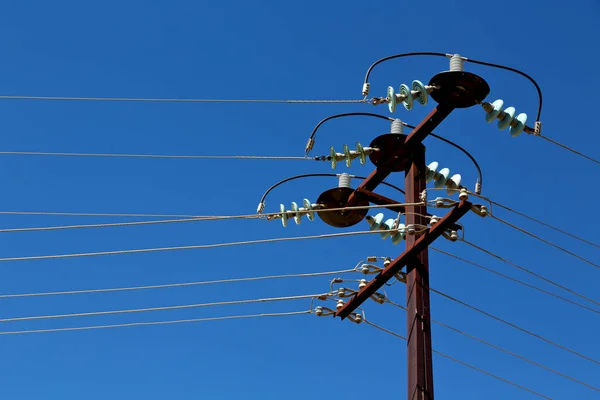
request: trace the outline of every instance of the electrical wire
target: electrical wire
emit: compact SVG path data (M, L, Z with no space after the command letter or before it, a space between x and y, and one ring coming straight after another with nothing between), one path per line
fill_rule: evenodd
M201 281L165 284L126 287L78 290L67 291L41 292L13 294L4 294L0 295L0 299L35 297L55 296L60 295L72 295L96 293L104 293L156 289L171 288L228 283L233 283L257 281L294 278L304 278L325 276L356 272L355 268L346 270L330 271L323 272L290 274L261 276L256 277L236 278L207 281Z
M576 258L589 264L597 268L600 268L600 265L591 261L572 252L562 247L557 245L534 234L507 221L493 215L489 215L494 219L510 227L528 235L529 236L534 238L557 249Z
M229 305L236 305L260 303L296 300L327 297L332 294L327 293L325 294L318 294L280 297L229 301L191 304L170 306L154 307L147 308L129 309L114 310L64 314L44 315L8 318L0 319L0 323L11 322L26 321L83 317L106 315L113 315L137 313L160 311L175 310L196 308L211 307Z
M573 153L589 160L595 163L600 164L600 160L593 158L582 153L567 146L547 137L548 136L538 135L543 139L544 139L549 142L569 151Z
M305 152L306 155L308 155L312 149L314 142L317 130L326 122L330 120L344 117L353 116L364 116L378 118L390 121L393 121L394 119L390 117L378 114L373 113L361 112L352 112L350 113L345 113L333 115L325 118L318 123L313 130L309 138L307 146Z
M279 217L282 213L269 213L265 214L230 215L214 216L197 216L183 219L167 220L125 222L98 224L70 225L43 227L12 228L0 229L0 233L28 232L37 231L46 231L70 229L100 228L105 227L116 227L146 225L173 223L191 222L238 219L270 219L274 217ZM399 203L395 204L344 207L321 209L318 212L329 212L356 209L384 208L396 205L396 206L411 205L412 203ZM294 213L292 210L287 213Z
M551 229L565 235L595 247L600 248L600 245L573 234L554 226L540 220L532 217L524 213L518 211L512 208L492 200L489 198L469 192L469 194L472 194L496 206L525 218L529 220Z
M243 159L266 160L292 160L296 161L301 160L316 161L312 158L295 156L269 156L247 155L172 155L150 154L137 154L115 153L80 153L58 152L15 151L0 151L0 155L24 155L47 156L80 157L102 157L125 158L137 158L160 159Z
M478 181L481 186L483 185L483 176L481 168L479 164L473 156L465 149L459 145L446 138L432 132L428 135L433 137L454 147L463 153L471 160L475 167L477 171L478 175ZM407 127L412 129L416 129L416 127L412 125L402 122L403 125Z
M174 251L194 249L203 249L229 247L242 245L246 245L295 241L319 239L344 237L375 234L379 234L387 231L360 231L306 236L292 237L283 237L267 239L220 243L203 245L194 245L151 248L137 249L119 250L98 252L78 253L54 255L29 256L17 257L10 257L0 258L0 262L25 261L74 258L112 255L149 253L165 251Z
M480 368L479 368L434 349L432 352L438 355L460 364L469 368L477 371L508 384L538 396L545 399L552 400L552 398L546 396L526 387L504 378L498 376ZM407 341L407 338L399 334L380 326L369 321L365 320L364 322L368 325L405 341Z
M524 77L530 81L534 86L537 92L539 101L538 110L536 118L536 121L540 121L543 100L542 91L540 87L536 81L529 75L515 68L505 66L497 64L476 60L468 58L464 58L464 61L470 62L476 64L492 67L509 71L516 73Z
M465 332L439 321L431 319L432 322L454 332L469 338L478 342L507 354L540 368L589 388L600 392L600 388L594 386L558 371L532 360L506 349L489 342L485 340ZM407 308L387 299L386 300L388 303L407 312Z
M240 215L238 216L230 216L198 217L170 220L161 220L113 223L95 224L71 225L40 227L12 228L0 229L0 233L28 232L39 231L47 231L71 229L101 228L106 227L113 227L136 226L145 225L164 224L175 223L192 222L216 220L237 219L254 219L263 218L263 216Z
M279 215L281 213L275 213L261 214L212 216L189 214L163 214L141 213L89 213L67 212L28 211L0 211L0 215L27 215L50 216L63 216L86 217L121 217L144 218L172 218L198 220L210 220L246 218L253 219L262 219L266 217ZM408 203L396 203L398 204L382 205L356 206L359 208L384 208L388 206L401 206ZM347 208L329 208L319 210L319 212L336 211L342 211ZM393 188L402 191L402 190L390 184L386 184ZM360 179L363 177L356 177Z
M304 174L298 175L284 179L274 184L265 191L262 196L259 202L259 210L261 205L264 206L267 197L269 193L277 187L283 184L293 180L312 177L337 177L339 174L329 173L313 173L309 174ZM396 186L383 181L382 184L386 186L390 187L404 194L405 193L403 190ZM353 176L354 178L359 179L367 179L366 177L358 176Z
M508 260L492 252L465 240L460 240L464 243L467 244L476 249L495 258L516 268L548 283L552 285L568 292L576 296L586 300L596 305L600 305L600 302L596 301L577 292L562 285L540 275L530 270Z
M532 285L510 276L504 274L471 261L460 257L456 255L442 250L434 247L430 247L429 249L440 253L476 267L524 286L530 288L558 299L571 304L595 313L600 315L600 311L585 305L564 297L540 288L536 286Z
M322 100L302 99L291 100L279 99L194 99L172 98L141 98L119 97L70 97L48 96L34 96L12 95L0 95L0 99L9 100L36 100L59 101L95 101L126 102L181 103L276 103L299 104L340 104L365 103L365 99L355 100L338 100L326 99Z
M457 299L445 293L430 288L431 291L449 300L450 300L479 313L495 320L529 335L545 342L555 347L559 348L579 357L600 365L600 361L594 359L576 351L552 341L540 335L536 334L517 325L500 318L467 303Z
M378 60L373 63L368 69L365 76L364 85L368 83L370 75L375 66L381 63L389 60L394 59L412 56L436 56L447 57L447 53L429 52L411 52L409 53L403 53L385 57Z
M166 325L186 323L239 319L247 319L265 317L279 317L311 314L313 310L308 310L306 311L286 312L237 315L214 317L162 321L140 322L117 324L107 325L99 325L76 327L59 328L26 330L14 331L0 331L0 335L14 335L34 333L67 332L65 331L78 331L115 328L141 326Z
M89 213L67 212L57 212L35 211L0 211L0 215L26 215L49 216L63 216L86 217L124 217L147 218L182 218L191 219L200 218L203 216L187 214L161 214L127 213Z

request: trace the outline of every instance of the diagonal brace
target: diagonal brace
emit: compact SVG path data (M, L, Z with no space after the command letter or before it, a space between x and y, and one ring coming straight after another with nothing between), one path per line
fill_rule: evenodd
M336 312L335 317L346 318L349 314L353 312L364 302L374 294L412 259L439 237L471 209L472 204L467 201L462 201L453 208L435 225L416 240L414 244L393 261L350 300L341 309Z

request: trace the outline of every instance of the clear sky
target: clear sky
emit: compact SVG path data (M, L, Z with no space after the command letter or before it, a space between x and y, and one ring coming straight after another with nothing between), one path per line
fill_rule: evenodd
M574 2L543 1L328 2L238 1L30 1L4 2L0 16L0 95L238 99L359 99L365 71L374 60L399 52L424 51L451 53L519 68L533 76L544 90L543 134L596 157L600 156L595 125L600 84L597 76L600 5L597 0ZM189 399L405 398L406 386L406 342L363 324L305 315L154 326L0 336L0 385L4 399ZM386 107L357 104L179 104L1 100L2 151L302 156L307 138L318 120L336 113L362 111L391 115L417 125L435 103L390 114ZM296 174L333 172L327 163L294 161L133 159L0 155L1 211L226 215L254 213L262 192L277 181ZM0 294L94 289L348 269L369 255L396 257L404 249L376 236L354 237L209 249L50 260L1 262ZM435 131L465 146L478 160L485 176L483 195L598 243L591 206L600 193L596 185L597 165L524 133L517 139L487 123L480 107L456 111ZM53 231L1 233L0 258L203 244L343 232L320 221L303 222L284 229L279 221L237 220ZM599 316L437 253L431 253L431 286L595 359L600 359ZM0 299L0 318L139 308L313 294L328 291L330 276L128 292ZM598 301L600 270L494 221L469 214L464 219L467 239ZM600 367L432 293L433 318L598 387ZM556 399L600 398L598 393L434 324L433 341L435 349ZM308 310L309 300L74 318L1 323L1 332L248 314ZM435 355L435 391L438 399L530 399L533 395ZM386 62L371 74L371 96L385 96L387 86L428 80L449 65L445 58L420 57ZM467 63L465 68L484 77L492 87L488 100L502 99L534 120L538 102L533 86L519 75ZM313 156L359 141L365 145L390 128L387 122L369 118L345 118L327 123L319 132ZM285 184L268 197L266 213L306 198L315 201L321 192L336 185L336 178L314 178ZM434 246L599 309L465 245L440 239ZM140 218L1 215L1 228L12 228L135 221ZM472 187L477 173L468 159L453 148L428 137L426 158L463 175L465 185ZM498 209L496 214L598 263L598 250ZM365 303L366 318L397 333L405 334L405 312L392 306ZM336 171L367 175L373 167L356 163L350 170L341 165ZM397 283L386 291L393 300L404 303L404 287ZM392 175L388 181L403 186L402 175ZM366 221L346 231L366 230ZM382 193L403 200L395 192L382 188Z

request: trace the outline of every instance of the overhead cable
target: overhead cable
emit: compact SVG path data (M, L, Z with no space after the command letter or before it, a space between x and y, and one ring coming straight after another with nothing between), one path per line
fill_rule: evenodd
M54 296L61 295L72 295L98 293L103 293L157 289L195 286L228 283L234 283L256 281L295 278L299 278L316 277L356 272L356 269L346 269L346 270L306 273L275 275L240 278L223 279L219 280L187 282L140 286L125 287L79 290L47 292L40 292L13 294L1 294L0 299L17 298Z
M508 384L538 396L545 399L552 400L552 398L539 393L533 390L509 380L498 376L487 371L457 359L444 353L438 351L434 349L432 352L438 355L477 371ZM366 320L364 322L369 325L375 328L405 341L407 341L407 338L399 334Z
M491 215L492 218L510 227L528 235L529 236L534 238L557 249L576 258L589 264L597 268L600 268L600 265L589 260L581 256L553 243L534 234L507 221L493 215Z
M43 315L7 318L0 319L0 323L24 321L55 319L109 315L127 314L160 311L187 309L196 308L211 307L229 305L236 305L271 302L295 300L317 298L326 298L331 294L312 294L310 295L303 295L267 298L244 300L227 301L168 306L132 309L127 309L103 311L63 314Z
M306 311L286 312L237 315L202 318L187 319L160 321L127 323L106 325L97 325L76 327L41 329L22 330L16 331L0 331L0 335L16 335L34 333L48 333L55 332L78 331L118 328L140 326L169 325L175 324L225 320L240 319L247 319L265 317L280 317L301 315L312 314L311 310Z
M600 365L600 362L592 358L585 355L548 339L542 336L525 329L513 323L507 321L501 318L491 314L447 294L433 289L429 289L433 292L445 298L486 316L504 324L520 331L528 335L536 338L579 357Z
M25 261L55 259L61 259L113 255L148 253L167 251L174 251L196 249L203 249L229 247L233 246L283 242L319 239L344 237L375 234L379 234L387 231L356 231L352 232L293 237L283 237L267 239L261 239L245 241L231 242L202 245L195 245L164 247L107 251L99 252L77 253L53 255L28 256L18 257L8 257L0 258L0 262Z
M600 305L600 302L594 300L574 290L568 288L562 285L519 265L504 258L473 243L463 239L459 239L464 243L507 264L512 266L516 268L548 283L552 285L568 292L576 296L586 300L596 305Z
M453 258L499 276L524 286L535 290L540 292L551 296L563 301L595 313L600 315L600 311L570 299L566 298L533 285L527 283L515 278L479 264L463 258L451 253L441 250L437 248L430 247L430 250L432 250Z
M138 154L116 153L88 153L66 152L48 152L26 151L0 151L0 155L21 155L44 156L80 157L101 157L124 158L164 159L239 159L268 160L315 161L314 158L295 156L270 156L248 155L172 155L150 154Z
M454 332L488 346L526 362L530 364L572 381L579 384L600 392L600 388L594 386L558 371L532 360L506 349L480 338L460 330L437 320L431 319L432 322ZM400 305L388 299L387 302L396 307L407 311L406 307Z
M37 96L15 95L0 95L0 99L9 100L34 100L57 101L84 101L117 102L134 102L157 103L275 103L298 104L337 104L360 103L368 103L363 99L344 99L340 100L328 99L252 99L197 99L175 98L144 98L122 97L75 97L53 96Z

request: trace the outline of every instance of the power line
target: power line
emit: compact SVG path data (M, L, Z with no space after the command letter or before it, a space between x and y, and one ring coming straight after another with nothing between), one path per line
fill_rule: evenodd
M507 321L501 318L491 314L447 294L433 289L431 291L449 300L450 300L479 313L495 320L529 335L568 352L579 357L600 365L600 362L590 357L584 355L576 351L552 341L542 336L525 329L513 323Z
M67 212L58 212L36 211L0 211L0 215L26 215L49 216L63 216L86 217L125 217L148 218L186 218L188 219L201 218L203 216L187 214L166 214L132 213L89 213Z
M19 261L26 261L50 259L60 259L111 255L130 254L147 253L165 251L174 251L194 249L202 249L226 247L257 244L319 239L344 237L361 235L378 234L385 231L356 231L350 232L294 237L284 237L268 239L262 239L246 241L231 242L202 245L194 245L153 248L137 249L121 250L98 252L78 253L55 255L30 256L18 257L12 257L0 258L0 262Z
M595 263L568 250L538 236L528 231L513 224L498 217L491 215L494 219L510 227L528 235L529 236L534 238L557 249L576 258L589 264L597 268L600 268L600 265Z
M488 200L493 204L506 210L521 216L530 220L537 223L552 229L558 232L578 240L595 247L600 248L600 245L597 244L575 235L561 229L539 220L522 213L511 208L496 202Z
M12 228L0 229L0 233L30 232L37 231L47 231L73 229L102 228L105 227L114 227L137 226L143 225L166 224L173 223L194 222L216 220L239 219L261 219L266 217L258 215L239 215L237 216L200 216L187 218L183 219L167 220L141 221L97 224L67 225L60 226L38 227Z
M482 339L439 321L432 319L432 322L445 328L488 346L526 362L530 364L555 374L579 384L600 392L600 388L594 386L586 383L575 378L536 362L518 354ZM396 307L405 310L407 308L387 299L387 302Z
M124 158L166 159L241 159L264 160L284 160L297 161L301 160L312 161L317 161L313 158L297 156L268 156L246 155L172 155L150 154L137 154L115 153L80 153L58 152L15 151L1 151L0 155L22 155L45 156L78 157L101 157Z
M504 274L476 263L453 254L436 248L430 247L430 249L463 262L474 266L481 269L519 284L556 298L579 307L595 313L600 315L600 311L567 298L561 296L538 287L527 283L513 277Z
M526 391L533 394L545 399L552 400L552 398L539 393L532 390L507 379L498 376L487 371L462 361L443 353L436 350L431 350L436 354L467 367L487 375L493 378L501 381L510 385ZM369 325L384 332L401 339L407 342L407 338L401 335L380 326L369 321L363 321Z
M539 137L540 137L551 143L569 151L573 153L589 160L595 163L600 164L600 161L584 154L567 146L556 141L545 136L540 135Z
M99 325L63 328L41 329L13 331L0 331L0 335L13 335L35 333L47 333L54 332L77 331L118 328L140 326L166 325L186 323L213 321L236 319L247 319L265 317L279 317L312 314L311 310L306 311L270 313L238 315L215 317L188 319L161 321L127 323L121 324Z
M576 296L586 300L596 305L600 305L600 303L588 297L577 292L562 285L540 275L528 269L523 267L500 256L490 251L483 248L463 239L462 242L471 246L476 249L493 257L518 269L546 282L550 284L566 291Z
M0 99L9 100L34 100L57 101L91 101L114 102L135 102L158 103L275 103L298 104L347 104L370 103L367 99L354 100L348 99L339 100L325 99L320 100L306 99L211 99L195 99L173 98L142 98L120 97L76 97L42 96L6 95L0 95Z
M70 225L43 227L10 228L0 229L0 233L30 232L35 231L46 231L72 229L101 228L104 227L119 227L145 225L173 223L222 220L239 219L270 219L274 217L278 217L283 213L277 213L250 214L242 215L203 216L189 216L188 218L171 220L142 221L96 224ZM317 212L330 212L357 209L385 208L391 206L395 206L394 205L375 205L331 208L325 209L321 209ZM394 204L400 206L407 205L404 203ZM292 210L288 213L294 213Z
M333 275L354 272L356 272L355 269L332 271L323 272L276 275L241 278L224 279L218 280L189 282L153 285L126 287L111 288L78 290L70 291L44 292L13 294L8 294L0 295L0 299L32 297L39 297L63 295L72 295L96 293L105 293L127 291L133 291L155 289L183 287L229 283L234 283L255 281L281 279L315 277Z
M297 300L326 297L331 294L313 294L311 295L304 295L280 297L267 298L244 300L226 301L220 302L202 303L181 305L144 308L115 310L65 314L45 315L8 318L0 319L0 323L9 322L25 321L68 318L81 317L108 315L126 314L148 312L187 309L196 308L211 307L229 305L235 305L261 303L283 301Z

